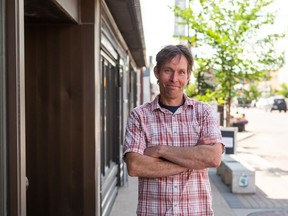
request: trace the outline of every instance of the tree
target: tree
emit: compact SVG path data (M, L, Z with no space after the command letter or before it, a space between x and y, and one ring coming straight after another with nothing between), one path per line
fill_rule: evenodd
M213 92L209 89L208 88L204 94L198 93L198 91L196 83L193 84L189 84L185 90L187 96L189 97L199 99L197 100L202 101L208 103L215 103L219 105L221 105L225 103L226 101L219 95L218 91L213 91Z
M236 95L238 98L238 104L241 104L243 106L250 106L252 101L256 101L261 97L262 93L262 92L259 91L256 84L250 84L248 89L243 89L239 91L238 92Z
M180 17L182 21L178 24L187 26L189 35L183 36L174 36L188 42L193 48L197 47L196 65L195 72L200 73L207 70L213 69L216 81L219 85L219 91L226 102L226 125L230 126L230 108L232 99L235 95L237 90L234 86L243 81L247 82L267 79L268 73L281 67L284 62L284 53L278 53L275 48L276 42L286 35L282 33L263 32L263 28L274 23L275 17L275 12L269 12L267 8L274 0L189 0L189 7L183 9L177 6L173 8L176 17ZM200 70L196 68L200 65Z
M256 100L254 101L256 101L261 97L262 93L262 92L259 91L257 87L257 85L253 84L251 85L250 85L248 90L244 90L244 94L246 98L250 101Z
M284 83L282 83L281 86L281 88L278 92L278 94L282 95L286 98L288 98L288 85Z

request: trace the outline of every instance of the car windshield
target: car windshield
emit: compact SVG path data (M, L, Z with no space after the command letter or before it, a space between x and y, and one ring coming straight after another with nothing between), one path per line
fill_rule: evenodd
M279 103L284 103L284 99L276 99L275 98L274 103L281 104Z

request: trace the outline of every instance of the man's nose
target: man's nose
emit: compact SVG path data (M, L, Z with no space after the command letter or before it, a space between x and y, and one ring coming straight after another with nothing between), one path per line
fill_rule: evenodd
M177 79L177 73L175 72L174 71L171 75L170 79L173 81L176 81Z

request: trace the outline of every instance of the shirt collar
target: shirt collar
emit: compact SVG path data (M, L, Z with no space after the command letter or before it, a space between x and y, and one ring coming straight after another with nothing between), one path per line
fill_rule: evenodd
M194 100L190 99L186 94L183 94L184 100L183 107L185 110L188 106L192 106L192 108L194 104ZM158 94L152 102L151 101L151 105L152 111L153 111L157 109L161 109L161 107L158 102L160 97L160 93L159 96Z

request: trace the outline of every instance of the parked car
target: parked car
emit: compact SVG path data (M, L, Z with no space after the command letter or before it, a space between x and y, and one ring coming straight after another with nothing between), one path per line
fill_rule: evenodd
M238 106L239 107L247 108L251 107L251 103L252 101L244 97L239 97L237 98Z
M274 110L279 110L280 113L283 109L284 112L287 112L287 104L284 98L276 98L276 100L275 98L271 107L271 113Z
M272 99L270 104L270 99L266 98L261 98L257 100L256 103L256 108L263 109L261 110L269 111L271 110L271 106L272 106L274 99L273 101Z

